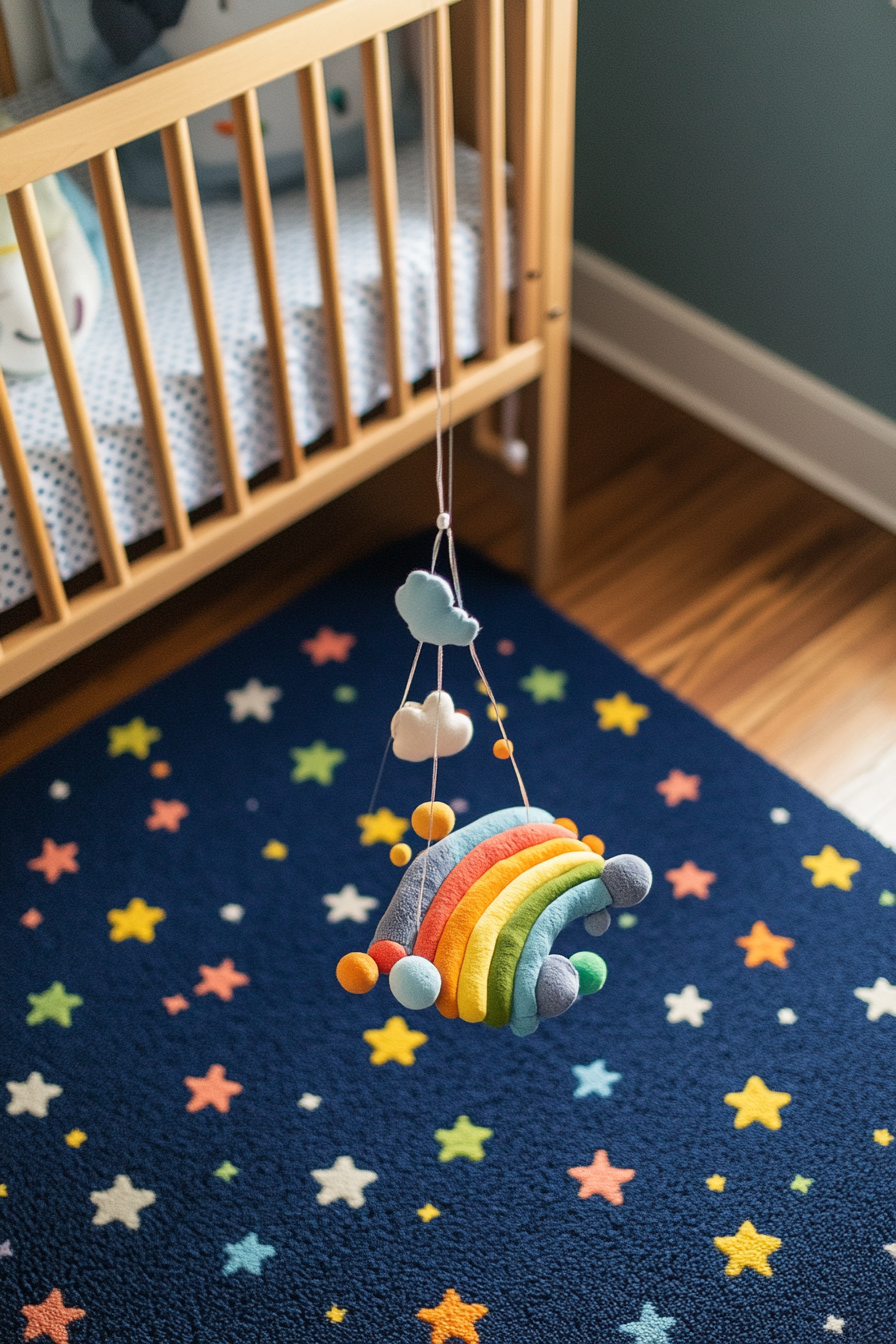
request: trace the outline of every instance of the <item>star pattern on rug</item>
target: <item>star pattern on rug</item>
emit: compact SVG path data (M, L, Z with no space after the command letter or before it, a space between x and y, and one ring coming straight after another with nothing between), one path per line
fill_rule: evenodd
M726 1184L726 1178L718 1174L714 1174L706 1179L705 1183L709 1190L719 1193L724 1191Z
M610 1203L621 1206L624 1202L621 1186L634 1178L636 1174L634 1169L615 1168L610 1164L606 1150L600 1149L595 1152L591 1165L571 1168L567 1170L568 1174L580 1183L579 1198L584 1200L598 1194Z
M239 1168L226 1159L213 1173L216 1177L228 1183L239 1173Z
M92 1220L93 1225L101 1226L118 1220L131 1230L138 1230L140 1226L139 1211L155 1203L157 1195L152 1190L135 1188L128 1175L116 1175L112 1186L106 1190L90 1192L90 1200L97 1206L97 1211Z
M214 1063L203 1077L186 1076L183 1082L191 1092L191 1099L185 1104L188 1112L197 1112L211 1105L221 1113L227 1113L230 1108L230 1099L243 1092L243 1085L233 1080L227 1079L224 1065Z
M195 995L202 996L214 993L221 1001L232 1002L234 988L250 984L250 976L235 969L233 958L226 958L216 967L201 964L198 969L202 979L192 990Z
M587 1065L572 1065L572 1070L578 1080L578 1084L573 1092L574 1098L583 1098L593 1094L604 1098L610 1098L613 1094L613 1085L622 1079L622 1074L607 1070L605 1059L598 1059Z
M376 813L362 814L355 819L361 830L360 843L366 847L379 842L385 843L391 846L401 841L410 824L409 819L396 816L390 809L381 806Z
M441 1216L439 1210L429 1202L416 1211L418 1216L423 1222L427 1224L437 1217Z
M190 1007L189 1002L181 992L171 996L162 997L161 1002L170 1016L174 1016Z
M329 626L322 626L315 637L304 640L301 645L301 650L309 656L314 666L320 666L332 661L343 663L348 661L350 650L357 644L357 637L349 633L338 633Z
M111 928L109 936L112 941L117 943L133 938L144 943L152 943L155 938L155 926L166 918L166 911L160 907L149 907L142 897L135 897L130 901L125 909L113 909L108 912L107 918Z
M673 895L677 900L691 894L705 901L710 895L709 887L717 880L717 873L701 869L689 858L680 867L667 870L665 874L666 879L673 885Z
M8 1258L13 1256L13 1252L10 1239L5 1239L0 1245L0 1258Z
M693 984L687 984L679 994L667 993L663 998L668 1011L665 1018L671 1023L687 1022L694 1028L702 1027L704 1014L713 1008L712 1001L701 998L697 989Z
M142 717L136 717L124 726L110 726L108 730L108 742L107 751L110 756L115 757L130 753L139 760L144 760L148 757L151 746L160 740L162 736L161 730L147 725Z
M54 1021L64 1028L70 1028L72 1023L71 1014L73 1009L83 1005L83 999L78 994L68 994L62 981L54 981L48 989L41 993L28 993L27 998L32 1007L26 1018L26 1022L30 1027L46 1021Z
M565 699L568 674L563 671L550 671L541 665L537 665L518 683L520 688L530 694L534 703L540 705L553 701L560 702Z
M227 1276L242 1270L255 1275L261 1275L264 1261L275 1256L277 1252L274 1246L261 1243L256 1233L252 1231L239 1242L232 1244L225 1244L224 1249L227 1259L222 1271Z
M894 1141L894 1137L887 1128L877 1129L873 1131L873 1140L880 1145L885 1147Z
M298 747L290 749L290 755L295 764L290 776L291 780L296 783L312 780L323 786L332 786L334 770L346 760L346 754L341 748L331 748L321 739L317 739L307 748Z
M829 1314L823 1328L826 1332L842 1334L846 1319L833 1316Z
M440 1146L439 1161L444 1163L463 1156L471 1161L481 1161L485 1156L484 1143L493 1136L493 1131L489 1128L473 1124L467 1115L459 1115L451 1129L437 1129L434 1136Z
M12 1098L6 1107L7 1113L11 1115L29 1114L37 1118L45 1118L48 1113L49 1101L61 1095L63 1091L62 1086L45 1082L41 1073L33 1070L24 1082L7 1081L6 1086Z
M802 866L813 872L812 885L819 888L832 885L845 892L852 889L852 875L861 869L861 863L857 860L841 856L835 847L825 844L818 855L806 855L801 859Z
M790 1184L790 1189L798 1193L807 1194L812 1184L814 1184L814 1179L797 1174Z
M782 1123L779 1110L791 1102L791 1094L770 1090L759 1076L750 1076L741 1092L731 1092L725 1095L724 1103L738 1109L733 1122L736 1129L742 1129L755 1122L760 1123L768 1129L776 1130L780 1128Z
M775 1236L759 1233L752 1222L748 1220L741 1224L735 1236L713 1237L714 1244L728 1259L725 1269L726 1276L738 1276L744 1268L751 1268L765 1277L771 1276L773 1272L767 1258L782 1245L781 1240Z
M370 1058L371 1064L380 1065L390 1061L394 1061L408 1067L415 1063L415 1051L428 1041L428 1036L420 1031L408 1028L406 1021L398 1015L389 1018L383 1028L366 1030L363 1034L364 1041L373 1048Z
M639 1321L618 1325L619 1332L629 1335L635 1340L635 1344L669 1344L668 1332L676 1326L676 1318L659 1316L652 1304L647 1300L643 1305Z
M884 1244L883 1250L893 1257L896 1261L896 1242L888 1244Z
M77 1150L86 1142L88 1136L83 1130L76 1128L68 1132L64 1137L65 1143L70 1147Z
M896 986L883 977L878 977L872 987L859 987L854 990L854 996L867 1004L866 1018L870 1021L877 1021L884 1015L891 1015L896 1016Z
M43 841L41 855L27 861L28 870L42 872L48 884L55 884L63 873L78 873L79 867L75 857L79 851L79 846L74 842L59 844L46 837Z
M356 885L349 883L344 885L338 893L329 893L322 898L322 903L328 907L327 922L331 924L348 920L358 923L366 923L369 919L369 911L374 909L380 904L377 899L359 894Z
M287 846L282 842L276 839L270 839L264 846L261 851L262 857L269 860L283 861L288 857L289 851Z
M19 922L21 925L32 930L37 928L43 922L44 917L40 911L32 907L21 916Z
M672 768L667 778L656 784L656 791L665 797L667 806L672 807L679 805L683 801L698 801L700 797L699 787L701 782L701 776L684 774L680 769Z
M474 1323L488 1313L488 1307L482 1304L465 1302L453 1288L448 1288L440 1303L435 1308L421 1308L416 1317L431 1327L431 1344L445 1344L449 1340L459 1340L466 1344L479 1344L480 1337Z
M62 801L67 799L71 793L70 785L65 780L57 779L50 784L48 791L50 797L57 801Z
M789 963L786 953L796 945L792 938L773 934L763 920L753 922L750 934L739 937L735 940L736 944L746 950L744 965L749 968L754 968L766 962L770 963L781 969L788 969Z
M168 800L153 799L151 803L152 813L145 821L146 828L152 831L164 830L173 833L180 831L180 822L189 815L190 808L181 801L176 799Z
M637 734L640 723L651 715L649 707L642 704L634 703L626 692L619 692L611 699L596 699L593 707L598 716L598 728L607 731L618 728L627 736L633 736Z
M310 1174L321 1187L316 1196L317 1202L323 1206L341 1200L354 1209L359 1209L366 1203L362 1190L379 1178L376 1172L357 1168L351 1156L338 1156L331 1168L312 1170Z
M243 688L228 691L224 697L230 708L230 717L233 722L243 722L249 717L265 724L273 719L273 704L282 699L282 689L276 686L266 686L257 678L253 677L248 680Z
M66 1307L59 1288L54 1288L40 1304L22 1305L21 1312L26 1318L23 1340L27 1341L45 1336L51 1339L54 1344L70 1344L68 1326L77 1320L84 1318L87 1314L84 1309L75 1307Z
M783 1007L778 1010L776 1015L778 1023L782 1025L794 1025L798 1019L793 1009L788 1007Z
M347 1309L339 1307L337 1304L332 1304L330 1308L324 1313L326 1318L334 1323L341 1323L347 1314Z
M322 1100L321 1096L306 1091L298 1100L297 1105L305 1111L312 1112L318 1109L321 1104Z

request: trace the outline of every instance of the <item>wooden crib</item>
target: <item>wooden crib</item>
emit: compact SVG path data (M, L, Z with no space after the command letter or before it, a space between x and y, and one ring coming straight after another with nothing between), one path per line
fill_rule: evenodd
M545 584L554 562L562 511L565 459L575 26L575 0L461 0L454 11L433 0L327 0L310 9L41 115L0 133L0 194L6 194L98 549L103 578L71 597L60 575L0 373L0 458L41 614L5 637L0 646L0 694L9 691L431 440L436 428L436 394L432 386L412 390L403 374L397 271L397 190L386 33L419 20L434 98L436 249L444 360L441 372L456 422L474 417L483 448L495 447L486 411L519 388L534 386L528 488L532 578ZM163 519L164 541L149 553L130 560L115 528L32 184L41 177L87 161L106 243ZM192 522L179 497L117 157L116 147L159 130L200 354L223 498L221 511ZM266 337L269 374L281 454L278 476L250 488L240 471L212 297L204 226L186 117L230 99L238 152L241 192ZM275 266L274 231L256 90L259 86L295 71L305 144L306 178L318 254L334 420L332 444L305 455L295 436ZM381 260L386 359L392 394L382 412L360 423L352 410L339 281L336 198L322 60L357 44L361 47L369 179ZM485 340L481 355L463 363L455 353L450 245L454 206L455 103L480 153ZM516 240L512 304L504 277L507 160ZM462 56L452 71L452 40Z

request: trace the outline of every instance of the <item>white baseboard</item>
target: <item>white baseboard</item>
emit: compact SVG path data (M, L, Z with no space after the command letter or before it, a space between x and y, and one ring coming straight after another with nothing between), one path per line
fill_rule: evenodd
M896 533L896 422L813 376L581 244L575 244L573 262L572 344L648 387L888 529Z

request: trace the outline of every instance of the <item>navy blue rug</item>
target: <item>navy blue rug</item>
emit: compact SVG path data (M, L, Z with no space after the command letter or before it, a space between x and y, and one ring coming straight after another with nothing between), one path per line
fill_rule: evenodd
M367 804L415 645L392 605L395 588L430 549L421 539L339 576L0 780L0 881L3 941L0 1143L0 1339L79 1344L351 1344L555 1344L807 1344L834 1336L876 1344L895 1338L896 991L896 858L875 841L483 562L464 557L465 601L484 626L479 645L534 803L652 865L654 890L595 942L579 926L562 933L555 950L599 949L610 969L605 988L527 1036L398 1008L383 979L365 998L344 994L333 973L342 954L366 947L400 877L387 852L429 790L429 765L388 760L372 821ZM510 765L491 754L496 731L465 650L447 651L446 686L476 728L470 748L442 763L439 793L464 821L518 801ZM418 699L434 687L434 654L415 684Z

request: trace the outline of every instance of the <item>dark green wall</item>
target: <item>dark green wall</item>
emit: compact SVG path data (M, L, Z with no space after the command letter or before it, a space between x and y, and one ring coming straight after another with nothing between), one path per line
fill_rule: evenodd
M896 9L886 0L580 0L577 123L575 237L794 363L896 418Z

